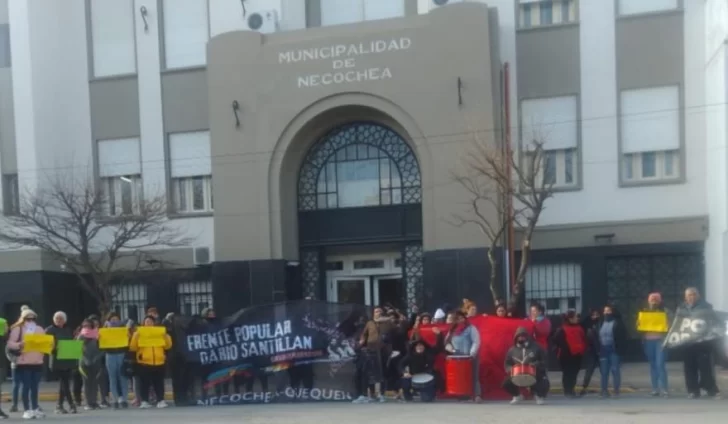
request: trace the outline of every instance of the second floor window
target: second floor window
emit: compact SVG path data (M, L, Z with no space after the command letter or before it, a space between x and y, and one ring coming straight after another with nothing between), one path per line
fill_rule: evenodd
M681 175L680 163L681 149L680 96L679 86L664 86L643 89L627 90L620 93L620 139L622 152L621 165L622 181L629 182L667 180L678 179Z
M577 0L519 0L519 28L526 28L537 27L574 22L577 20Z
M103 140L98 142L98 168L101 181L101 193L104 197L105 207L104 213L109 216L133 215L140 212L141 203L143 198L140 143L138 138L126 138L122 139Z
M390 18L401 17L405 15L405 9L404 0L321 0L321 25L326 26L352 23L370 20L386 19Z
M172 185L172 199L175 213L190 213L211 212L213 208L210 143L209 131L198 131L196 132L170 134L169 139L170 163L170 173Z
M563 96L558 97L531 99L523 100L521 104L521 140L527 165L533 157L529 154L534 142L542 143L543 148L541 163L536 164L539 178L543 178L544 182L556 188L563 188L576 187L578 183L578 108L576 96Z

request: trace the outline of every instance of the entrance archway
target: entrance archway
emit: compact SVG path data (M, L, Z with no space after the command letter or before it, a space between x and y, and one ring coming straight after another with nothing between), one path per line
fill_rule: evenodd
M309 149L300 167L297 186L302 275L305 295L341 302L375 304L386 302L404 308L422 301L422 187L420 169L416 156L404 137L391 128L378 122L347 122L330 130Z

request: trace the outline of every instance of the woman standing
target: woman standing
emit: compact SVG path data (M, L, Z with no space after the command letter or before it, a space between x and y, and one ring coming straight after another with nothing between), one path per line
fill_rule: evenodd
M38 352L24 352L24 335L31 334L41 335L45 334L44 329L36 324L37 314L29 308L22 311L20 319L13 326L7 344L9 349L19 353L16 362L15 377L19 380L22 385L22 399L24 410L23 419L31 419L42 418L46 415L40 410L38 402L39 386L42 374L44 355Z
M620 393L621 379L621 353L627 339L625 326L621 319L612 306L606 305L603 310L603 317L598 329L599 352L601 379L601 397L609 397L608 385L610 373L613 379L614 396L618 397Z
M163 347L143 347L139 346L139 333L138 331L133 334L130 344L130 350L136 353L136 361L138 365L138 373L141 381L140 394L142 402L139 408L152 408L149 402L150 388L153 388L156 396L158 408L165 408L168 406L164 399L165 390L164 386L166 355L166 351L172 348L172 341L169 335L165 332L164 336L165 344ZM144 327L152 327L157 326L157 322L153 316L146 316L143 322Z
M77 363L75 360L63 359L57 359L57 349L59 341L68 340L73 340L73 334L71 330L66 327L67 316L63 311L57 311L53 317L53 324L46 329L46 333L54 337L56 347L49 359L49 369L59 381L58 399L55 414L66 414L70 411L73 415L78 412L74 403L71 392L71 374ZM64 409L64 401L68 402L69 410Z
M648 295L648 307L642 312L663 314L664 318L665 332L659 331L643 331L643 345L646 357L650 366L650 371L652 390L651 396L668 396L668 384L666 366L666 351L662 348L667 329L668 321L666 312L662 302L661 294L655 292ZM641 328L639 321L637 328Z
M105 364L109 380L113 406L114 409L124 409L128 408L128 377L123 374L124 364L128 348L109 349L105 350ZM111 312L108 316L106 327L113 328L126 328L125 324L121 320L119 314L115 312Z
M587 349L587 341L585 332L579 321L578 317L575 311L571 310L564 316L564 321L561 327L556 330L553 338L562 372L562 383L565 396L572 397L576 396L575 389L584 354Z
M477 329L471 325L467 318L465 313L461 311L454 312L455 321L445 337L445 348L450 354L457 355L465 355L470 357L473 362L473 367L474 397L476 402L481 401L481 389L479 375L479 363L480 335Z
M88 319L83 321L81 331L77 339L83 341L83 346L82 357L79 365L79 370L84 379L84 392L86 403L85 410L95 410L100 408L98 401L99 384L101 376L103 364L103 353L100 349L98 340L99 336L99 331L92 320Z

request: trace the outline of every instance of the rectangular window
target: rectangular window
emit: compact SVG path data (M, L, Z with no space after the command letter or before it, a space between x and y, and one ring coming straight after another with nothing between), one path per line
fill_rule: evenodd
M527 305L534 302L544 305L547 315L557 315L565 313L571 308L580 313L582 306L581 298L582 290L582 274L581 265L577 263L561 263L557 264L532 264L527 271L526 276L525 292Z
M375 20L395 18L405 16L405 9L404 0L364 0L364 20Z
M574 22L577 20L577 16L576 9L578 0L519 0L519 28L526 28Z
M143 196L141 172L141 163L140 144L138 138L126 138L122 139L104 140L98 142L98 167L101 180L101 190L105 200L105 214L112 216L128 215L139 213Z
M206 308L213 308L213 296L212 283L209 281L196 281L192 282L186 282L178 284L179 310L180 313L187 316L199 315Z
M321 26L326 26L346 24L360 22L365 19L365 15L364 0L320 0L321 16Z
M7 68L11 67L11 46L10 39L9 24L0 24L0 68Z
M208 0L163 0L164 47L165 64L167 69L201 66L206 64L206 46L210 37L208 11Z
M170 163L170 170L172 181L172 194L176 212L181 213L190 213L209 212L213 210L212 195L211 161L210 148L210 138L209 131L198 131L198 132L170 134L169 139Z
M3 175L3 211L5 215L13 215L18 213L20 209L19 183L17 174L9 174L7 175Z
M540 10L540 25L549 25L553 24L553 1L543 1L539 4Z
M140 284L116 284L111 287L112 304L111 309L119 314L122 320L131 320L140 323L144 316L146 310L147 296L147 289L146 285Z
M618 0L618 11L620 15L631 15L635 14L659 12L679 9L679 0Z
M622 151L622 171L623 179L628 181L676 179L680 177L679 166L679 159L681 147L680 96L678 85L623 91L620 96L620 135Z
M644 181L667 180L679 177L677 170L679 169L679 151L657 151L627 154L624 155L623 162L624 179L627 181Z
M544 151L542 163L536 164L538 168L533 171L541 173L546 183L551 184L555 187L564 187L575 186L578 182L577 176L578 152L578 123L577 100L576 96L565 96L548 98L523 100L521 104L521 141L528 165L533 158L528 152L535 142L542 143Z
M91 0L90 5L91 29L93 64L93 77L102 77L136 73L136 60L134 10L133 0Z

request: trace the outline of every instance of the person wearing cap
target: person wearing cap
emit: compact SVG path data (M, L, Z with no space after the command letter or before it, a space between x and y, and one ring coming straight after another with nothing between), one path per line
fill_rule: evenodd
M399 362L399 371L401 376L401 380L400 384L402 389L405 401L409 401L413 400L412 379L414 375L423 374L430 376L431 380L425 384L422 388L418 389L420 396L421 402L431 402L435 400L436 390L436 378L434 368L434 359L435 355L432 349L423 340L417 340L412 342L408 354ZM433 330L439 337L440 332L436 326Z
M446 313L441 309L437 309L433 317L433 323L438 324L440 324L445 323Z
M667 329L666 327L664 332L643 332L643 346L650 368L652 391L651 396L661 396L668 397L668 385L666 365L666 352L663 348L663 344ZM664 308L661 293L654 292L648 295L647 303L647 307L643 312L657 312L665 314L665 323L669 322Z
M55 410L56 414L66 414L69 412L75 414L77 410L72 397L71 390L71 374L73 369L77 367L77 361L72 359L58 359L57 354L58 341L73 340L73 332L66 326L67 316L63 311L57 311L53 317L53 324L46 329L46 334L53 335L55 342L55 348L49 358L49 369L59 381L59 387L57 405ZM68 403L69 410L64 409L64 401Z
M28 352L24 351L24 335L30 334L45 335L45 330L36 323L37 315L31 308L26 308L22 310L20 318L12 327L7 344L9 350L17 353L15 361L16 365L15 376L22 384L21 394L24 410L23 415L23 419L31 419L42 418L46 415L40 410L38 401L39 387L42 375L44 360L44 355L39 352Z

